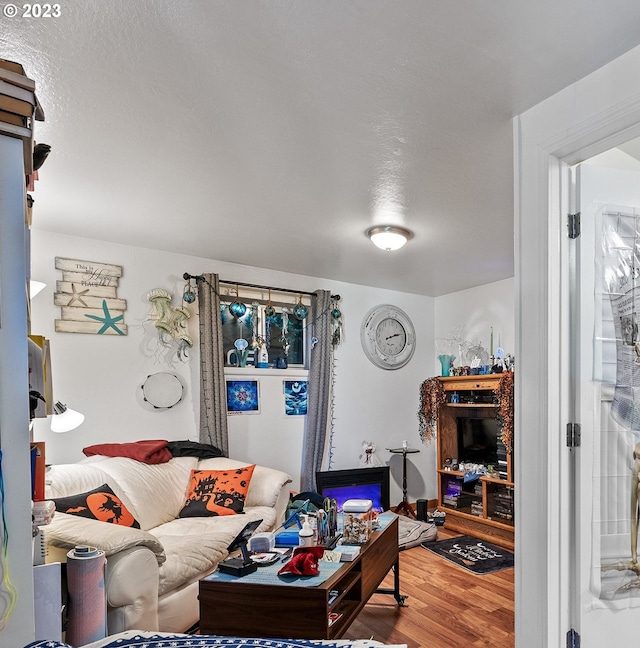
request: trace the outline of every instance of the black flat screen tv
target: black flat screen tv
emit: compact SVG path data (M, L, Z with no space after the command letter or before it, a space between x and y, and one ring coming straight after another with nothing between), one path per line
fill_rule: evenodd
M379 512L387 511L390 507L389 482L389 466L377 466L340 470L316 472L316 488L318 493L324 497L335 498L340 512L343 504L347 499L370 499L373 503L373 510Z
M457 422L458 448L458 461L462 463L472 463L497 466L498 460L499 431L497 422L495 418L476 418L458 417Z

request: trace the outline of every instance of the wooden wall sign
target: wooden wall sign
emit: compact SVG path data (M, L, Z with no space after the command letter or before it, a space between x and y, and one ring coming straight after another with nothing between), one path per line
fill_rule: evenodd
M126 309L126 300L117 298L117 290L119 279L122 275L122 266L56 257L55 268L62 271L62 280L56 282L56 291L54 295L54 304L61 307L61 319L55 319L55 332L81 333L107 335L127 335L127 327L124 323L124 313Z

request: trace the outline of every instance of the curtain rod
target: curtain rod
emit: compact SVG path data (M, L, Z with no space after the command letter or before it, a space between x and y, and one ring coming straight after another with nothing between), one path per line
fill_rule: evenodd
M305 291L287 289L241 282L224 280L220 279L219 283L235 286L239 286L279 292L294 294L299 294L312 296L316 293ZM202 275L192 275L185 272L183 275L183 279L188 280L193 279L197 281L201 281L204 279ZM332 293L331 298L337 300L341 299L340 295L333 295Z

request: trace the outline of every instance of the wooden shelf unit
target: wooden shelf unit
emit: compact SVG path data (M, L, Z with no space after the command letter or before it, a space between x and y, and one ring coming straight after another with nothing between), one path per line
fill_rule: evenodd
M438 378L443 384L447 400L440 406L436 438L437 442L436 454L438 483L438 509L446 513L445 528L472 535L512 550L514 546L514 492L515 486L511 451L506 453L505 463L500 466L501 478L485 476L476 481L464 484L464 472L445 468L445 459L459 459L457 418L471 417L476 418L496 418L498 405L489 401L492 394L498 387L501 374L475 376L447 377ZM455 391L463 401L480 401L474 402L451 403L451 396Z

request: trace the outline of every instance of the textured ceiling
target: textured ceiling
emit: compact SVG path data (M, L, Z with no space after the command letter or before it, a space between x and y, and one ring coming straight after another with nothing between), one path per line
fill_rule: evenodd
M635 0L457 0L451 3L440 0L209 0L64 0L59 18L0 18L0 56L21 62L36 83L48 120L37 129L38 139L53 145L35 192L34 228L435 296L513 276L513 183L511 118L640 43L640 4ZM387 254L373 247L363 234L371 225L397 223L416 233L403 250Z

